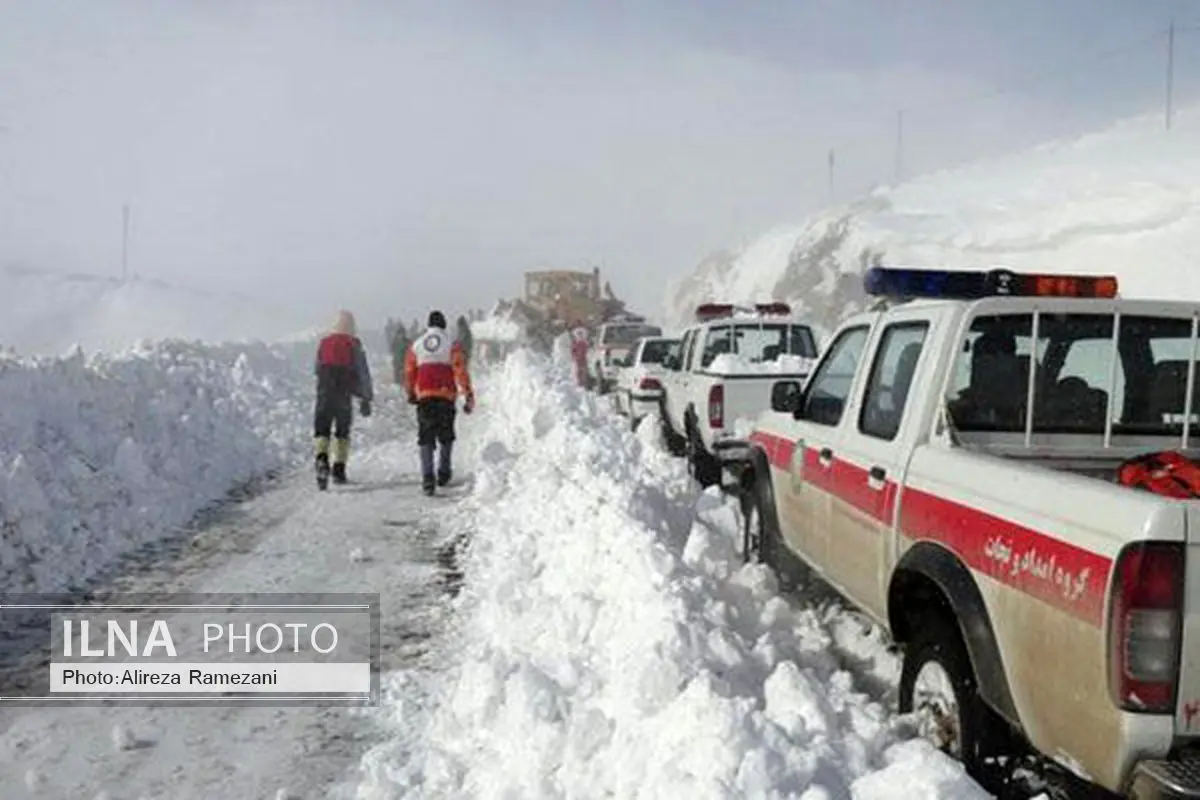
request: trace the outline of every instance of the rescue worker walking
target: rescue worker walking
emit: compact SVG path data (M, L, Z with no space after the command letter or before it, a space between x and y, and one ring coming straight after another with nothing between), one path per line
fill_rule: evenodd
M464 359L469 368L472 359L473 351L473 338L471 329L468 321L465 316L459 316L456 322L457 340L461 345L463 350Z
M393 371L393 377L396 384L401 387L405 387L404 367L406 356L410 343L410 339L407 331L403 325L397 325L389 342Z
M370 417L373 397L373 387L364 348L357 334L354 316L348 310L339 312L332 331L321 339L315 360L316 398L314 413L315 460L318 488L325 491L331 475L335 484L346 483L346 465L349 455L354 397L359 398L360 413L365 417ZM331 432L333 437L332 466L330 456Z
M573 362L577 384L583 388L590 388L590 379L587 361L590 348L586 330L578 326L573 332L570 345L572 362Z
M452 478L452 450L455 434L456 401L460 391L465 397L463 412L469 414L473 411L475 400L462 345L448 334L445 316L436 310L429 314L427 330L415 339L405 357L405 375L409 403L417 405L418 433L423 489L427 495L434 495L436 486L445 486ZM438 451L436 475L434 457L435 444Z

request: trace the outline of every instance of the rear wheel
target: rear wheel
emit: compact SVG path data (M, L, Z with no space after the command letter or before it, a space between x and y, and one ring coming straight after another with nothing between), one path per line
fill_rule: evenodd
M915 630L913 639L905 648L899 691L899 709L902 714L915 713L918 734L940 750L962 762L972 775L977 775L987 759L985 729L988 712L978 692L977 683L966 647L955 623L942 613L921 621Z
M706 450L698 433L693 426L689 425L687 439L687 458L690 472L695 480L704 488L719 484L721 477L721 466L719 461Z
M669 452L673 455L678 457L686 455L686 443L684 439L675 432L666 412L665 403L660 403L660 424L664 441Z
M763 502L756 483L750 489L745 491L742 498L743 524L743 558L745 563L768 563L764 546L766 539L766 533L762 508Z

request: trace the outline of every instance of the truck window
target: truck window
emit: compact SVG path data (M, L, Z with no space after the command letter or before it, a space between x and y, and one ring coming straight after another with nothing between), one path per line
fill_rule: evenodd
M840 421L867 337L868 329L865 325L844 330L831 345L827 354L808 384L800 417L821 425L836 426Z
M684 372L689 370L694 351L694 347L698 332L694 329L687 332L683 341L683 358L681 368Z
M914 374L929 325L925 322L906 322L889 325L884 331L872 365L859 420L859 430L866 435L889 441L894 439L899 429Z
M710 327L706 333L703 354L700 366L706 369L718 355L734 353L734 341L731 336L731 327L726 325Z
M640 338L661 335L662 331L656 326L633 324L631 325L609 325L604 328L601 339L601 345L629 346L633 344Z
M811 331L807 326L771 324L773 325L745 325L736 327L735 332L734 352L752 362L769 362L777 360L780 355L791 355L807 358L815 358L817 354Z
M678 343L667 340L650 340L644 342L640 356L640 363L662 363L663 359L671 352L672 346Z
M947 399L953 423L961 431L1025 432L1031 355L1034 372L1033 433L1103 434L1111 405L1112 434L1181 435L1187 373L1192 359L1191 322L1188 318L1121 316L1115 363L1113 341L1115 316L1107 314L1039 314L1036 347L1032 346L1033 314L985 315L974 320L962 348ZM1200 404L1193 401L1192 425L1200 428Z
M704 354L701 366L708 367L716 357L722 354L736 355L751 363L774 362L781 355L792 355L814 359L817 355L815 342L808 326L773 323L769 324L749 322L740 324L713 326L706 333Z

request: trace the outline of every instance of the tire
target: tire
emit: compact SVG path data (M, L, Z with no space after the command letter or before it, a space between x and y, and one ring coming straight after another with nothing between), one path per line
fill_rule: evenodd
M973 777L980 776L990 754L987 731L988 713L977 687L977 682L969 656L956 622L944 612L936 613L917 627L913 639L905 648L899 690L899 709L902 714L925 711L917 723L919 734L940 750L962 762Z
M713 456L707 452L694 426L689 424L687 438L687 459L690 472L695 480L704 488L719 484L721 480L721 469L720 462Z
M666 412L665 403L660 403L660 423L664 441L665 441L668 451L674 456L681 457L686 455L686 441L675 432Z
M764 514L765 500L758 484L760 479L756 477L751 488L745 491L740 499L743 516L743 542L742 551L744 563L756 563L769 565L769 557L766 549L767 533Z

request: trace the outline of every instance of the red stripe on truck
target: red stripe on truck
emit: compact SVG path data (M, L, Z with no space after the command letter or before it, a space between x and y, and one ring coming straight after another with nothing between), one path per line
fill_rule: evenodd
M938 542L958 555L971 569L1061 609L1090 624L1100 626L1104 619L1107 579L1113 563L1108 558L967 505L907 486L900 502L899 530L910 539ZM804 455L805 480L875 519L883 526L893 526L899 486L891 480L879 491L868 486L868 470L836 458L829 467L820 463L818 449L806 448ZM756 431L749 439L763 449L773 467L790 473L795 443L790 439Z
M1104 617L1106 585L1112 562L1108 558L983 511L912 488L906 488L901 502L900 529L912 540L935 540L955 552L970 568L1063 610L1092 625L1101 626Z

